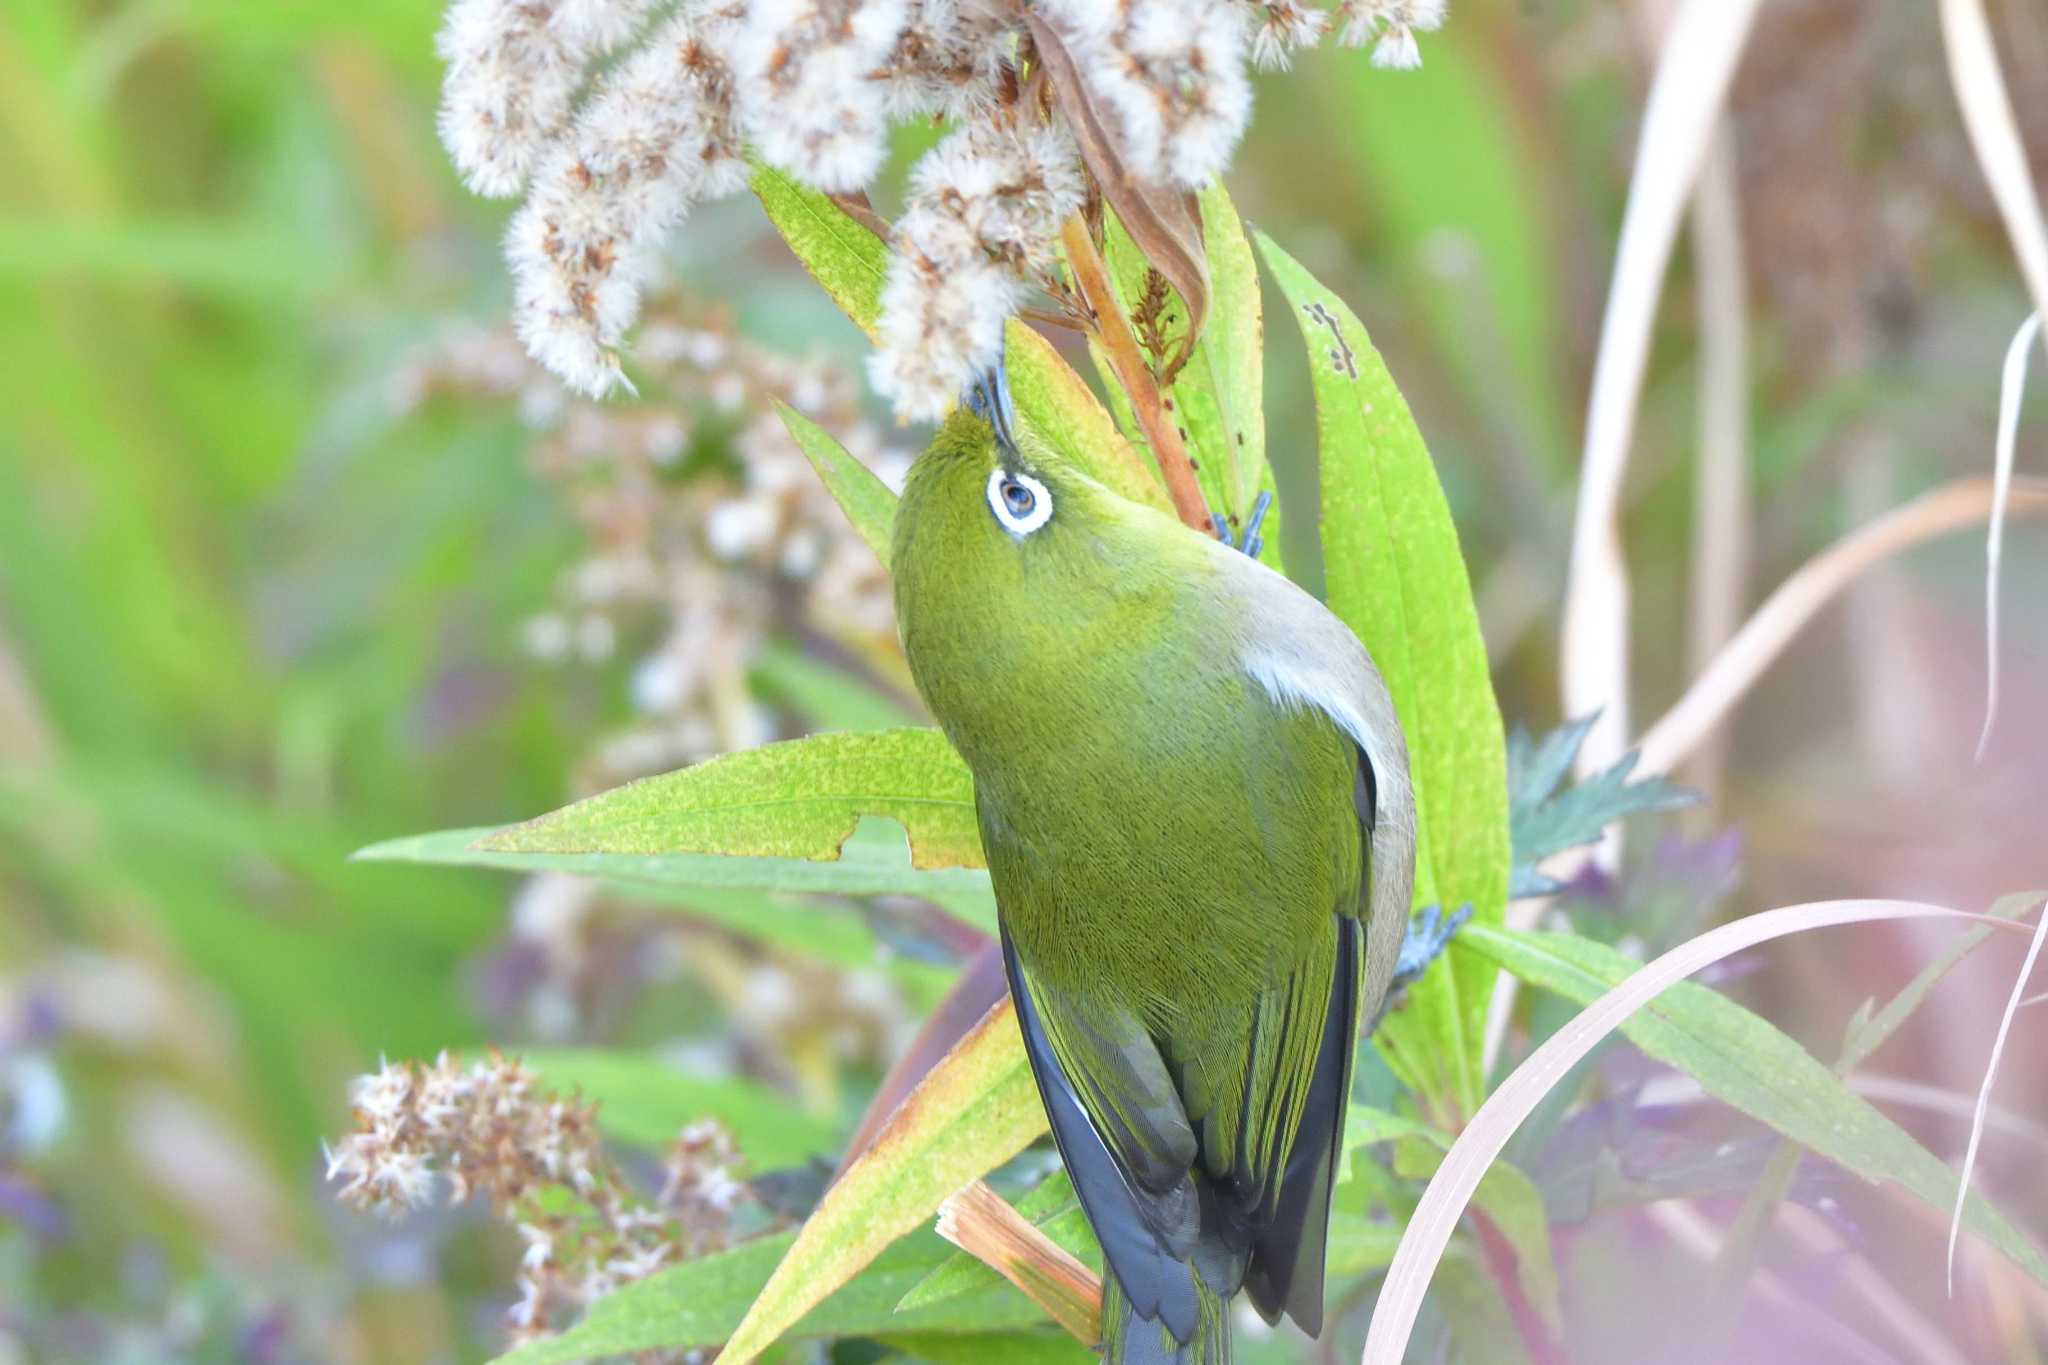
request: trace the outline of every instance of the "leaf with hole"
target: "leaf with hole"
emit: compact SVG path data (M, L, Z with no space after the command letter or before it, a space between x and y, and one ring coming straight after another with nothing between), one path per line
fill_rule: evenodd
M759 746L623 785L530 821L493 832L478 842L485 852L532 853L711 854L827 860L835 858L863 816L895 819L908 833L913 865L920 868L982 867L971 775L939 730L909 728L863 733L829 733Z

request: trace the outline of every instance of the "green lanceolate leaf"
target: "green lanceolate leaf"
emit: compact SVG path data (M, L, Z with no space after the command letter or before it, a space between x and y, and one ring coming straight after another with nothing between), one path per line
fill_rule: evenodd
M790 706L821 730L879 731L916 724L919 718L907 704L847 670L807 654L786 640L765 641L756 657L749 677L764 699Z
M1878 1110L1848 1089L1834 1072L1773 1025L1716 992L1692 983L1679 983L1627 1019L1620 1030L1644 1052L1689 1074L1709 1093L1849 1171L1868 1180L1898 1183L1943 1212L1953 1206L1956 1173ZM1496 926L1469 925L1461 939L1469 950L1490 957L1525 981L1586 1005L1629 976L1641 964L1604 945L1569 934L1512 932ZM1964 1221L2036 1278L2048 1283L2048 1257L1985 1200L1972 1194Z
M1172 509L1160 482L1081 379L1044 337L1013 318L1006 329L1006 369L1013 402L1022 422L1067 459L1125 498L1168 511Z
M1162 509L1170 508L1162 488L1085 384L1042 336L1013 319L1006 333L1006 366L1013 401L1021 421L1087 472L1122 495ZM882 287L887 276L889 253L886 243L824 195L799 185L772 168L758 166L750 184L786 243L846 315L872 338L876 335Z
M830 733L765 745L617 787L533 820L494 832L478 842L485 851L520 853L714 854L823 860L835 858L862 816L883 816L902 823L910 839L912 863L921 868L982 867L970 773L939 730L911 728L862 733Z
M1182 432L1203 493L1212 510L1223 513L1234 528L1241 527L1263 485L1266 472L1263 396L1263 328L1259 282L1249 239L1220 180L1199 193L1210 289L1208 318L1193 351L1164 395ZM1184 347L1187 325L1184 304L1149 266L1134 242L1112 215L1106 223L1104 254L1113 282L1155 373L1171 363ZM1112 395L1118 387L1105 359L1097 355L1097 367ZM1136 430L1133 422L1123 422L1125 432Z
M1014 1015L1006 1001L994 1008L907 1096L870 1147L828 1191L718 1357L726 1365L744 1365L786 1333L821 1300L855 1276L895 1240L925 1222L947 1196L1015 1154L1046 1129L1047 1121L1028 1067Z
M1418 812L1416 903L1474 907L1475 924L1499 923L1504 912L1510 860L1503 731L1456 530L1425 444L1390 374L1353 313L1262 233L1258 245L1307 342L1317 408L1322 491L1321 528L1328 605L1362 638L1390 687L1407 741ZM1380 1025L1390 1062L1429 1105L1450 1104L1466 1115L1476 1110L1482 1094L1481 1051L1485 1014L1498 970L1493 961L1454 949L1446 963L1410 988L1408 1005Z
M1398 1247L1403 1227L1390 1219L1370 1217L1350 1210L1333 1209L1330 1220L1325 1263L1326 1275L1331 1281L1384 1268L1390 1264Z
M800 184L773 167L757 162L749 183L777 231L835 304L872 338L875 334L890 252L881 238L843 211L825 194Z
M502 851L485 843L519 826L458 829L388 840L354 853L355 860L420 863L493 868L514 872L554 871L589 876L617 884L634 894L674 900L687 907L694 902L673 893L700 888L861 895L914 895L945 899L947 904L978 898L988 901L988 922L994 922L988 875L980 868L921 869L912 864L902 831L882 820L868 819L842 844L837 861L815 861L803 858L722 856L705 854L554 853Z
M1344 1132L1344 1149L1340 1157L1338 1185L1348 1184L1353 1178L1355 1158L1361 1149L1378 1144L1409 1144L1419 1142L1443 1150L1448 1148L1450 1137L1422 1120L1353 1102L1348 1108Z
M619 1289L595 1303L576 1326L558 1335L518 1348L498 1358L497 1365L553 1365L672 1348L711 1347L725 1341L797 1238L784 1232L670 1268ZM886 1332L972 1336L1033 1328L1044 1320L1041 1310L1007 1284L916 1312L898 1312L896 1305L907 1291L953 1250L933 1233L924 1230L902 1240L882 1254L860 1276L823 1300L785 1333L804 1338L877 1335Z
M832 1125L812 1117L764 1086L739 1078L703 1079L687 1076L654 1056L600 1049L544 1049L522 1053L522 1060L557 1094L577 1093L598 1105L599 1125L607 1134L631 1144L658 1148L674 1140L684 1127L706 1116L728 1127L753 1170L772 1169L831 1155L840 1136Z
M776 406L786 428L864 542L873 550L884 566L888 567L897 497L875 473L850 454L823 428L778 399Z
M1025 1331L968 1336L921 1333L890 1333L879 1338L882 1344L898 1349L911 1359L931 1365L1088 1365L1098 1359L1095 1353L1063 1332Z

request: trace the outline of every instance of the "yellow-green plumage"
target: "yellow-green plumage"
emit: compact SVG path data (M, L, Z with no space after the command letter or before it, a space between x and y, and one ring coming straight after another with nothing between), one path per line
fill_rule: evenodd
M1243 1286L1270 1321L1285 1310L1311 1332L1320 1328L1322 1243L1357 1022L1377 1008L1405 920L1413 843L1403 745L1382 685L1350 633L1285 579L1156 513L1115 496L1025 437L1021 450L963 411L915 465L899 508L892 561L905 648L921 693L974 774L978 812L1026 1040L1063 1155L1110 1263L1104 1323L1110 1360L1227 1361L1227 1301ZM997 488L1033 509L1019 522Z

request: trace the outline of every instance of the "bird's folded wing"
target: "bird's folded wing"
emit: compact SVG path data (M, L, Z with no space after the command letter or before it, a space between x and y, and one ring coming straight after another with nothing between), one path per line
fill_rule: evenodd
M1186 1264L1200 1232L1200 1203L1190 1172L1197 1154L1195 1137L1158 1049L1134 1017L1100 1008L1086 1008L1028 978L1006 933L1005 964L1025 1045L1064 1163L1111 1267L1135 1309L1146 1318L1162 1320L1183 1340L1193 1331L1199 1306Z

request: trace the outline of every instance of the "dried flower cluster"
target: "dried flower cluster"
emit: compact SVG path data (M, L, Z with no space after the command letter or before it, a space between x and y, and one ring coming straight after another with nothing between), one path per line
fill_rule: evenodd
M1062 222L1083 204L1086 188L1071 140L1057 127L1002 118L970 123L953 132L916 166L911 196L896 229L897 248L883 295L879 344L869 366L876 388L895 397L900 414L915 419L937 418L951 403L964 377L1001 350L1004 323L1016 307L1029 277L1050 268L1052 246Z
M785 722L760 702L752 681L771 639L794 635L863 660L885 678L901 678L888 578L791 441L774 407L782 401L820 423L891 485L899 487L909 460L861 413L851 372L822 359L797 359L738 337L727 318L664 293L654 299L640 337L641 400L602 403L569 396L503 329L454 328L389 380L390 402L403 412L434 399L512 404L535 433L530 458L583 531L584 552L559 578L552 605L525 622L525 647L540 661L566 669L628 658L634 721L599 738L575 780L587 792L779 737ZM681 969L749 983L733 1007L745 1019L738 1054L714 1060L791 1081L769 1058L822 1036L868 1060L886 1062L910 1021L900 994L858 974L836 973L780 985L673 915L629 915L586 880L541 873L521 884L502 943L478 978L490 1014L520 1036L558 1042L585 1037L637 994Z
M596 789L775 737L775 720L754 701L748 681L766 642L778 631L811 632L891 673L900 668L888 582L879 561L851 528L783 427L774 405L782 401L820 423L892 486L899 486L909 463L861 413L851 375L825 360L796 359L739 338L723 316L685 308L671 294L656 301L637 347L646 401L600 404L568 396L503 333L470 328L454 332L394 378L394 400L407 408L432 395L511 398L537 433L532 458L583 528L589 549L559 583L556 607L527 622L526 643L543 660L599 662L633 650L632 697L639 720L604 743L582 785Z
M916 169L915 192L900 224L872 378L905 418L935 418L1000 346L1001 322L1049 266L1059 225L1085 198L1088 177L1054 103L1037 90L1026 8L1066 43L1089 108L1101 111L1127 173L1162 186L1196 188L1223 170L1250 116L1249 62L1272 68L1332 30L1347 44L1373 43L1376 64L1406 68L1420 61L1414 33L1440 25L1445 0L1342 0L1332 8L1291 0L686 0L656 20L649 0L454 0L439 42L448 71L440 132L466 183L483 195L526 195L507 236L518 334L532 355L579 392L597 397L625 384L620 352L659 244L694 203L732 192L744 183L747 152L828 193L859 192L881 169L892 121L941 116L958 126Z
M562 1316L662 1267L730 1244L734 1213L748 1196L730 1138L715 1122L701 1121L685 1129L665 1154L662 1189L651 1201L631 1189L603 1153L593 1107L553 1096L520 1063L497 1056L465 1066L443 1054L434 1064L392 1063L352 1084L351 1097L357 1129L328 1150L328 1178L346 1203L396 1216L428 1206L443 1188L451 1204L481 1193L526 1243L510 1320L516 1340L542 1335Z

